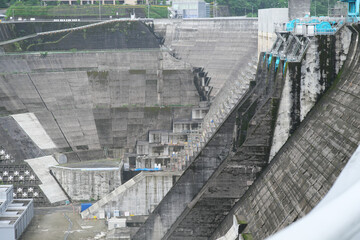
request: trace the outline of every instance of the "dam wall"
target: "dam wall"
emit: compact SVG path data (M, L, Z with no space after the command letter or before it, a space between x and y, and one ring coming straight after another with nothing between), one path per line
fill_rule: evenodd
M219 92L225 82L230 79L237 79L246 68L249 60L257 59L258 33L258 29L257 18L230 17L232 18L191 19L174 20L172 19L154 19L154 29L155 33L164 38L164 46L172 50L175 56L191 64L192 66L204 68L211 80L210 84L213 88L211 95L214 96Z
M309 112L322 96L331 86L339 73L348 55L352 33L349 28L344 27L334 35L322 36L314 37L312 41L308 44L308 49L301 62L297 63L288 63L286 78L281 100L278 114L279 116L276 124L273 142L270 157L273 158L277 152L296 129L302 120L304 120Z
M320 200L325 196L360 143L359 100L360 87L358 74L360 51L358 42L359 28L357 26L348 28L353 32L348 56L344 66L335 79L331 87L308 114L304 121L280 150L270 164L230 212L227 217L212 235L211 239L216 239L224 235L233 225L234 215L238 221L248 225L244 232L250 234L256 239L263 239L267 237L302 217L315 207Z
M195 84L196 70L189 64L173 57L168 50L159 48L159 39L146 24L139 21L117 20L74 29L57 30L43 23L33 23L29 29L17 30L12 29L23 25L9 25L8 29L1 29L5 39L14 39L1 44L6 51L0 56L0 116L4 119L0 131L0 138L4 140L3 144L4 152L0 150L0 177L3 182L16 185L17 198L33 197L37 205L56 204L72 198L78 200L98 199L112 191L121 184L119 169L110 172L86 171L86 166L81 169L66 169L59 167L53 156L58 156L70 163L95 159L120 158L126 153L132 153L137 140L147 140L149 130L172 130L174 119L189 119L194 107L199 107L200 99L205 84ZM83 47L87 51L77 51ZM91 182L95 184L90 190ZM89 45L83 44L85 40Z
M212 229L221 222L221 212L225 211L235 204L236 201L231 192L236 188L240 191L244 190L258 170L266 163L267 159L258 159L258 167L253 171L254 175L244 177L244 182L228 184L228 173L234 174L246 172L247 166L231 168L230 164L227 168L225 162L234 156L233 150L234 146L233 138L234 128L237 124L238 109L242 109L244 115L249 114L249 119L243 124L247 126L254 113L254 106L256 110L264 107L263 112L259 113L260 119L255 120L251 125L263 134L268 132L271 137L271 120L272 114L269 115L274 104L264 96L260 97L265 90L271 92L276 91L277 87L270 87L273 83L271 76L275 75L267 72L267 61L262 60L259 66L265 71L258 73L256 80L249 82L250 88L244 95L240 101L222 120L220 117L220 124L211 137L204 143L204 147L195 155L194 159L181 177L150 216L134 237L134 239L188 239L186 238L206 239L206 234L210 234ZM253 145L250 141L246 151L252 152ZM222 169L226 169L222 176L220 173ZM212 186L211 182L214 178L216 183ZM268 75L269 85L265 83ZM263 128L259 126L260 122L264 124ZM255 130L251 130L254 135L257 134ZM265 117L266 121L262 122L261 119ZM270 148L263 147L265 151ZM220 168L220 172L216 171ZM203 223L201 226L199 222Z
M136 234L134 239L209 239L216 230L216 227L221 224L227 214L242 197L268 164L272 145L279 139L279 122L284 123L282 129L288 129L289 133L285 139L293 134L306 117L308 113L337 80L337 76L342 74L341 70L345 59L351 58L350 38L354 42L352 38L353 29L344 28L336 34L331 36L317 36L307 43L303 43L303 52L299 53L301 62L287 62L276 56L262 54L260 58L255 81L250 82L248 91L236 106L236 116L231 114L221 121L220 127L209 141L205 141L203 147L178 181ZM220 133L222 138L232 142L217 146L224 154L218 156L219 163L210 157L204 166L202 160L212 155L211 147L215 144L220 144L215 140ZM204 177L195 179L191 176L195 172ZM236 130L223 128L231 123ZM225 220L233 223L233 215ZM287 42L295 41L294 37L288 37ZM227 108L228 104L224 103L223 108ZM288 113L288 118L284 117L284 113ZM184 186L193 186L190 190ZM230 119L235 116L235 121ZM215 163L210 168L210 163Z
M57 147L66 151L70 148L75 151L94 150L104 148L125 148L134 147L136 139L145 139L149 129L171 129L172 119L191 116L191 106L196 106L200 100L199 94L193 82L192 68L184 62L174 59L166 51L155 50L136 50L84 53L49 53L46 57L39 54L5 55L0 56L1 86L1 115L26 112L33 112Z

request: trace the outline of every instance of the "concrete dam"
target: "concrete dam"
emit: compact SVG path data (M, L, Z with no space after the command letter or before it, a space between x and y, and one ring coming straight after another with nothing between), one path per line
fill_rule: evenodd
M56 26L49 23L41 28L33 27L19 35L13 29L21 27L20 23L1 26L0 84L1 88L0 125L1 148L0 176L3 182L13 184L18 198L34 197L37 206L58 205L66 201L99 200L81 214L83 218L101 217L119 210L120 214L149 215L146 221L126 236L132 239L234 239L240 235L264 239L307 214L325 196L360 143L360 88L358 72L359 49L358 42L360 27L356 24L342 25L334 33L312 36L298 36L284 32L279 35L271 51L258 55L258 19L230 18L186 20L158 20L150 21L124 20L99 23ZM141 172L126 183L123 176L130 168L154 168L160 166L163 171L154 173ZM82 184L91 182L88 188L81 189Z
M234 59L240 63L246 61L250 54L256 58L256 21L249 19L228 19L205 21L199 32L203 37L190 38L184 34L188 32L190 22L176 23L177 37L173 36L175 26L166 22L159 23L125 20L91 24L77 23L45 23L30 27L31 23L2 24L1 84L2 88L1 115L12 125L13 131L8 126L3 131L4 139L10 139L3 142L2 146L13 162L7 161L9 165L4 165L2 173L7 172L7 176L3 175L3 181L8 182L9 170L12 175L16 168L25 168L29 171L35 171L23 160L34 159L51 155L64 164L83 162L83 167L91 166L88 160L118 159L127 154L133 154L136 142L148 139L149 130L171 130L176 123L182 124L185 118L198 126L197 120L191 120L192 110L210 99L215 92L209 82L214 81L220 89L221 83L230 78L229 72L239 74L242 69L231 66L226 70L211 68L218 76L203 82L198 76L204 76L202 65L191 65L198 60L191 62L176 56L176 45L184 41L189 47L189 51L196 49L199 45L198 41L208 41L204 49L205 56L199 54L199 58L205 59L209 65L215 66L216 60L211 57L219 53L228 38L242 35L249 44L247 48L239 48ZM105 193L98 195L99 190L93 189L94 193L71 192L68 198L80 199L101 198ZM118 180L106 177L103 182L110 181L107 194L121 184ZM213 36L214 28L225 30L221 38L210 41L207 36ZM80 184L88 178L79 178L74 175L76 171L72 171L74 181L66 180L67 184ZM49 204L43 191L39 190L38 195L44 195L38 204ZM41 185L41 180L37 182L26 183L33 188ZM24 146L24 138L20 138L21 134L27 137L28 144ZM229 42L229 52L237 44ZM59 177L58 169L52 169L53 174ZM22 181L16 181L15 184L23 185ZM161 45L165 41L169 41L169 45ZM100 29L104 29L107 34L103 35ZM65 167L60 171L70 171ZM87 41L88 45L78 44ZM64 185L62 191L69 188Z

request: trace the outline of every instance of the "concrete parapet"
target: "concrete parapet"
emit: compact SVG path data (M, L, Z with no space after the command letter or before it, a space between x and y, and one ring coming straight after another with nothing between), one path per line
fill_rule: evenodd
M62 187L66 192L71 199L77 201L83 200L87 200L92 201L100 199L112 191L116 188L121 185L121 167L89 167L91 168L81 167L83 168L71 167L55 166L50 168L54 176Z

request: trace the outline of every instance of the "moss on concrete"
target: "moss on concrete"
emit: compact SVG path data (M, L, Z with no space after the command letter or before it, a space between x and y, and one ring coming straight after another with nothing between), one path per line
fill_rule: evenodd
M55 51L77 49L75 50L108 49L144 49L159 48L159 40L155 35L151 29L146 26L143 22L137 21L125 21L123 22L111 22L106 24L91 26L85 29L74 30L63 32L53 33L45 35L37 36L13 43L5 45L4 48L5 52L34 51Z

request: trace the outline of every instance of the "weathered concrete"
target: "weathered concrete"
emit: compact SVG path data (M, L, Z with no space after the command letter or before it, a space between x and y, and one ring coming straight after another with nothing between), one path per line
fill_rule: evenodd
M310 10L311 0L289 0L288 4L289 8L289 19L292 20L297 18L301 18L305 16L305 15L309 15L310 17Z
M275 25L277 23L284 23L288 22L289 19L288 14L288 9L286 8L272 8L270 9L259 9L258 12L258 53L264 52L268 52L270 50L274 43L277 37L275 30L276 30Z
M68 199L63 191L58 184L54 178L50 173L49 169L53 166L58 165L57 161L51 156L46 156L44 157L25 160L30 166L39 178L42 183L42 184L38 186L40 187L46 196L49 200L51 204L58 203L60 203L59 202L63 204Z
M326 194L359 144L360 140L360 113L359 108L360 100L359 96L360 90L358 67L359 69L360 48L357 34L353 35L347 61L332 87L312 110L275 157L269 166L244 195L213 235L211 239L215 239L225 234L233 224L233 215L236 215L239 221L244 221L249 224L246 231L252 234L255 239L262 239L272 234L300 218L310 211Z
M171 188L176 180L180 176L180 172L152 172L150 173L142 172L131 179L104 197L89 208L81 213L82 218L91 218L94 216L100 217L100 213L105 211L105 213L114 216L114 210L119 210L122 217L127 213L133 215L149 215Z
M199 152L190 165L166 196L163 199L134 237L134 239L160 239L164 237L170 229L171 227L188 207L202 188L215 171L226 158L229 155L232 144L233 131L236 118L236 111L232 110L213 136L204 145L205 147Z
M22 114L12 115L12 116L17 122L21 127L38 146L39 148L44 149L52 149L56 148L56 146L52 141L45 131L41 125L39 121L34 114L30 113L26 113Z
M89 200L91 201L100 199L111 192L116 188L121 185L121 167L120 163L115 163L113 167L107 167L105 163L99 162L98 166L92 166L88 167L88 163L78 166L67 165L67 167L61 166L56 166L50 167L50 169L56 179L71 199L76 201L85 200Z
M172 58L168 53L157 50L141 51L130 51L121 52L112 52L49 54L45 59L39 55L7 56L0 57L2 95L9 100L1 104L6 112L33 112L57 147L61 149L66 149L70 147L75 151L99 149L103 147L112 148L134 147L136 139L145 139L147 131L151 129L171 129L171 122L173 118L179 118L190 115L191 107L199 102L199 95L193 83L192 69L183 62ZM164 105L169 106L164 108L158 107Z
M196 19L170 20L164 19L158 19L154 20L154 31L165 38L164 45L174 51L174 55L196 67L201 67L205 69L211 79L210 85L214 88L211 94L215 96L227 80L236 78L245 70L250 59L257 58L257 39L258 31L256 18L232 17L234 18Z
M26 36L42 32L50 31L52 30L70 28L88 24L90 23L84 22L29 22L17 22L15 23L2 23L0 26L0 42L6 41L8 40Z
M159 48L159 39L153 34L151 29L143 22L139 20L116 19L94 23L82 26L78 26L73 28L61 29L33 34L3 42L0 42L0 46L6 52L39 51L83 50L100 49L136 49Z
M279 117L276 124L273 142L270 157L271 160L293 132L302 120L303 121L309 112L325 92L329 89L343 65L349 51L350 40L352 35L350 30L346 27L338 31L335 36L318 36L311 42L301 64L297 64L289 63L287 69L287 75L279 110Z
M268 60L260 56L261 60L258 67L256 82L252 82L250 90L242 100L236 109L237 114L236 131L234 147L235 151L226 158L216 170L196 196L188 205L186 209L178 218L163 239L208 239L216 228L222 221L225 217L225 214L230 210L256 178L258 174L267 163L272 139L273 128L276 118L276 111L278 107L283 81L283 72L281 66L276 73L274 70L275 62L273 61L270 67L267 66Z

